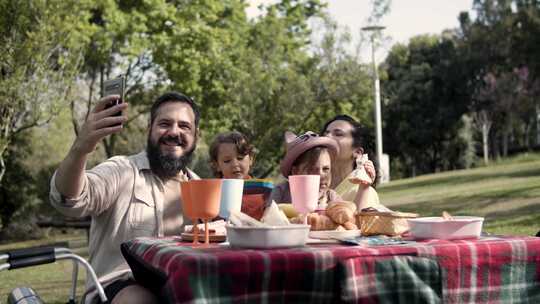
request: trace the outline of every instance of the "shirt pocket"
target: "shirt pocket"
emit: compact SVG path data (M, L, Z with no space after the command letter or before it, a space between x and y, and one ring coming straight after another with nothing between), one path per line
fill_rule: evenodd
M128 215L128 219L131 229L138 230L142 230L148 232L153 232L156 228L156 217L155 204L151 194L149 191L135 191L134 196L130 204Z

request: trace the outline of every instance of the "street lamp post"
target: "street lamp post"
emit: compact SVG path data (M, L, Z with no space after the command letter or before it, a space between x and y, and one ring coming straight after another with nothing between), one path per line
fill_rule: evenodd
M381 107L380 102L380 87L378 69L376 62L375 55L375 33L384 29L384 26L368 26L366 27L360 28L364 31L371 32L371 39L372 59L373 71L374 93L375 105L374 103L376 138L376 152L378 161L381 167L383 167L383 155L382 132ZM384 174L388 172L383 172L383 182L387 181L386 175Z

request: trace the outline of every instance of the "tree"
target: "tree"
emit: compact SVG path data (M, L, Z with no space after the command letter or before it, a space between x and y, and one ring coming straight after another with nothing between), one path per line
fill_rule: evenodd
M6 166L4 157L15 136L24 130L47 124L58 112L71 92L81 59L81 46L85 39L84 32L92 30L84 21L87 13L76 4L62 1L39 1L0 1L0 97L0 175L0 184L6 171Z
M449 34L441 36L418 36L411 39L408 45L397 44L393 47L385 62L385 66L388 79L383 83L388 101L383 113L385 120L384 136L386 149L391 156L399 160L406 165L405 175L414 175L453 168L451 164L445 161L448 157L449 147L457 146L458 132L463 125L462 116L467 112L469 99L465 85L462 81L464 75L459 63L459 53L454 35Z
M493 153L506 155L511 147L529 147L532 127L535 121L538 102L534 97L534 91L538 83L538 63L539 58L537 33L540 22L540 7L536 1L502 1L484 0L474 2L473 8L476 12L476 18L472 21L467 12L460 15L460 37L463 57L467 64L463 66L469 70L467 80L472 102L471 111L475 112L477 118L482 118L479 127L484 141L492 139ZM491 130L489 138L484 132ZM483 146L488 147L488 143L484 142Z

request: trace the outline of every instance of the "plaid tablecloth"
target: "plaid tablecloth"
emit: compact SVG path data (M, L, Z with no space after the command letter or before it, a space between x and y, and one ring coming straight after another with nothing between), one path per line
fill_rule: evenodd
M334 303L338 302L379 303L540 303L540 238L529 237L513 238L506 237L474 240L417 242L413 244L378 247L336 245L313 245L300 248L261 250L240 250L221 245L215 245L206 248L192 247L173 238L139 238L122 244L122 250L137 280L161 295L163 301L171 303L274 303L278 302L297 303Z

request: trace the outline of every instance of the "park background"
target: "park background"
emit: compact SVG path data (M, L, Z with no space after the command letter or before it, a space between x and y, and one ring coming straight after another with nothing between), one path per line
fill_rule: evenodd
M201 128L202 134L192 167L203 177L211 177L208 162L208 144L218 132L237 130L247 135L258 150L252 174L257 177L278 178L278 165L283 153L283 131L320 131L325 121L337 114L347 113L374 131L372 72L369 35L358 28L345 28L331 15L325 1L309 0L255 1L260 5L253 14L253 3L239 0L210 0L176 1L148 0L130 1L0 0L0 242L9 244L28 239L46 240L53 238L54 230L39 228L38 223L61 218L48 203L49 179L67 152L88 112L99 97L102 81L124 74L128 77L126 99L130 104L128 121L123 132L106 138L89 160L89 167L113 155L137 153L145 148L149 108L155 97L168 90L177 90L193 96L202 109ZM540 139L540 2L533 0L476 0L454 16L457 25L434 33L426 21L426 30L407 40L392 38L391 27L375 37L381 81L384 152L389 155L391 182L378 187L383 203L399 210L434 215L445 209L455 214L486 215L488 230L500 233L531 234L539 229L540 166L538 150ZM367 0L369 10L360 25L381 24L403 1ZM410 23L423 24L422 16L411 18Z

